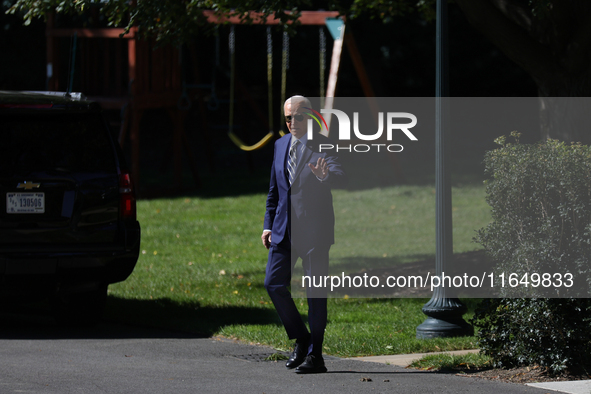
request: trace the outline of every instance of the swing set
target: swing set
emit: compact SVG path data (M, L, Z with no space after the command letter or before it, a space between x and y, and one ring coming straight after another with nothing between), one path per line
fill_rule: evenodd
M203 100L204 95L201 91L199 105L204 131L208 126L205 120L207 109L214 110L221 101L215 95L215 74L210 85L187 85L184 74L188 63L183 60L185 50L167 45L155 49L152 40L138 40L136 26L128 32L121 28L80 27L76 28L57 26L54 16L49 15L46 31L47 53L47 90L61 91L76 78L76 88L102 104L104 109L121 112L121 122L112 126L120 129L119 144L123 145L128 134L131 147L131 167L137 190L140 190L140 121L144 112L160 108L167 112L172 122L172 145L168 156L174 164L173 188L180 189L182 182L182 162L183 150L187 158L196 186L200 185L197 163L189 146L183 122L191 105L187 89L212 89L206 106ZM375 97L351 33L345 34L345 24L337 12L317 11L302 11L298 24L319 26L320 82L320 96L325 97L324 109L332 109L343 45L346 44L359 80L367 97ZM243 151L254 151L263 147L274 137L273 125L272 74L272 53L273 43L269 28L267 31L268 133L254 145L246 145L234 132L234 107L235 85L240 88L244 97L251 102L256 115L266 123L266 117L237 78L234 52L236 39L234 25L244 23L239 16L218 16L212 11L203 11L209 22L213 24L230 24L230 110L228 126L229 138ZM289 64L289 36L283 33L281 97L283 104L286 95L287 71ZM325 88L325 67L326 39L323 34L327 27L334 41L327 83ZM250 18L255 25L279 25L281 21L272 16L264 17L262 13L250 12ZM208 133L204 133L203 137L210 169L214 167L214 158L210 146ZM76 64L80 71L73 79L63 65L76 58L80 59ZM74 53L65 52L62 48L66 40L70 41L77 36L78 51ZM189 48L190 57L197 59L194 48ZM219 54L215 54L218 68L219 64ZM196 81L200 80L195 66Z
M343 42L347 43L350 54L366 95L374 96L369 80L351 34L345 35L345 24L343 19L339 17L338 12L315 11L302 11L299 20L300 25L319 26L319 65L320 75L319 79L321 104L323 108L332 108L332 98L334 98L341 58ZM220 17L211 12L205 12L209 22L217 24L231 23L228 41L230 65L230 84L228 136L237 147L244 151L255 151L265 146L274 137L273 122L273 43L271 31L271 25L279 25L279 20L271 16L264 19L260 13L251 12L250 16L254 24L262 24L267 25L266 35L267 53L267 80L268 122L270 131L253 145L247 145L233 132L234 124L234 107L236 63L235 56L236 38L234 25L243 23L239 17ZM289 67L289 35L285 30L283 34L281 72L281 102L280 117L283 117L283 104L286 99L287 71ZM334 41L328 84L325 83L326 63L326 42L325 27L328 29ZM218 51L219 41L216 41L216 52ZM283 137L284 132L280 130L278 134Z
M252 145L248 146L233 132L234 110L235 76L236 71L235 52L235 32L234 25L230 26L229 41L230 63L230 102L228 132L228 136L236 146L245 151L253 151L264 147L273 137L276 134L272 128L273 122L273 58L272 54L273 50L273 41L271 31L271 27L267 26L266 34L267 44L267 69L268 111L269 123L271 130L259 141ZM282 43L281 90L281 106L285 102L286 98L287 74L289 67L289 34L284 30ZM324 77L326 70L325 62L326 50L326 37L324 33L324 26L319 27L319 42L320 96L322 100L325 95L325 88ZM286 134L281 129L278 134L282 136ZM283 114L283 108L280 112L280 118Z

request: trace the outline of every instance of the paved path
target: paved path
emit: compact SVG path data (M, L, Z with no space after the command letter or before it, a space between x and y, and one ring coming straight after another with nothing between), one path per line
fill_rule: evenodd
M591 380L580 380L582 381L560 382L552 382L538 383L528 384L528 386L541 388L565 393L574 394L591 394Z
M457 376L452 374L411 370L392 365L348 359L327 358L328 373L316 375L298 375L284 367L283 362L259 361L275 351L268 347L248 345L228 340L195 337L181 333L104 323L92 329L79 330L57 328L51 321L23 321L0 315L0 393L111 393L176 393L304 393L308 392L345 393L456 393L549 393L545 389Z
M415 360L417 360L428 354L436 354L445 353L455 355L459 355L473 353L478 353L478 350L462 350L456 351L434 353L421 353L402 355L374 356L375 357L358 357L353 359L368 362L381 363L398 366L405 367L409 365ZM526 384L529 386L549 390L553 392L559 392L573 394L591 394L591 380L580 380L578 381L556 382L549 382Z
M412 363L413 361L418 360L427 355L438 354L441 353L413 353L415 354L395 355L376 356L368 357L361 357L353 358L356 360L381 363L389 365L393 365L397 366L406 367ZM480 350L459 350L461 351L440 352L455 355L461 355L473 353L478 353Z

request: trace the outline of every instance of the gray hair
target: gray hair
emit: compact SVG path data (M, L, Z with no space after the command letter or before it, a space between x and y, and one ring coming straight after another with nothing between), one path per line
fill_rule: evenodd
M284 108L287 103L293 100L293 101L302 102L306 105L305 106L310 108L312 107L311 103L309 99L301 95L294 95L286 100L284 104Z

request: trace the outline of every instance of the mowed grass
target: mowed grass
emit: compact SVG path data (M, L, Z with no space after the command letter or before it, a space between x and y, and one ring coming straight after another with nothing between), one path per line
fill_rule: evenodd
M407 263L435 255L435 188L431 186L400 186L348 192L340 190L334 192L334 200L336 220L336 243L331 250L331 264L338 264L340 260L355 259L366 257L373 261L381 259L388 264L392 261L399 263ZM454 188L452 209L454 230L454 252L459 253L478 249L480 247L472 241L475 230L486 224L490 219L490 211L484 199L484 187L479 185Z
M267 344L279 349L288 349L291 345L263 286L267 253L260 240L263 224L266 194L259 194L210 198L192 196L169 199L143 200L138 203L138 214L142 227L142 251L134 272L127 281L110 286L106 319L190 332L200 335L221 335L256 343ZM335 190L336 243L331 252L331 264L344 266L355 260L369 261L376 266L414 261L435 255L435 192L433 186L396 186L385 188L353 191ZM326 353L339 356L355 356L453 350L474 348L477 340L473 337L417 340L415 328L427 318L420 310L428 299L386 299L340 298L329 300L329 321L324 344ZM475 230L485 225L491 216L484 200L484 189L481 185L453 188L454 248L456 253L479 249L472 241ZM466 319L470 318L478 300L463 300L469 309ZM305 316L307 311L306 299L296 299L296 303Z
M487 368L492 368L492 360L489 356L477 353L477 354L454 355L446 353L442 354L428 355L419 360L413 361L410 365L410 367L426 370L445 370L460 369L465 370Z

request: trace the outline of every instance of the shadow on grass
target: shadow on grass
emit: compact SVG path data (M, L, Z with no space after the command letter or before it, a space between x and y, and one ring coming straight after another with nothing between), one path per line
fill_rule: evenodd
M186 197L212 198L227 197L235 197L256 194L264 194L268 193L269 187L269 179L270 167L263 169L261 168L254 171L249 171L242 169L234 169L231 171L225 171L214 174L203 174L201 177L201 187L197 188L190 182L183 183L190 186L179 189L170 186L170 179L162 175L161 179L156 176L149 184L142 188L140 195L141 199L154 199ZM163 185L169 185L167 188Z
M47 302L41 302L36 304L20 305L5 309L0 314L0 339L16 340L23 339L32 340L107 339L126 339L153 338L157 339L172 338L194 338L205 337L202 335L189 333L168 329L164 330L136 324L132 322L121 322L108 319L104 319L95 325L89 326L61 326L54 320Z
M329 270L331 275L340 275L341 273L364 272L369 272L378 269L392 268L404 264L408 264L409 262L426 261L430 259L434 260L434 254L411 254L413 255L401 256L376 257L374 256L351 256L331 259Z
M259 167L250 171L243 167L223 170L212 174L205 172L200 174L201 187L196 188L190 174L184 172L183 188L175 188L171 182L171 174L162 174L152 171L144 171L144 183L139 193L141 199L152 199L190 197L208 198L231 197L259 194L267 194L269 189L270 161L269 166ZM434 162L419 161L406 164L402 170L405 179L398 179L390 165L382 167L374 168L369 172L358 168L353 164L345 165L349 180L348 184L341 189L349 191L356 191L401 185L414 185L418 186L435 185ZM481 184L484 179L482 157L468 158L454 163L451 170L452 174L451 178L452 186L459 187L464 185Z
M432 296L434 283L431 279L435 274L436 269L435 256L428 254L417 254L412 256L413 262L402 263L399 258L382 258L365 256L347 257L339 259L339 264L331 265L330 274L335 277L325 283L327 288L334 287L328 297L339 298L346 296L356 298L428 298ZM448 262L445 272L446 277L458 276L462 278L475 277L480 280L485 277L483 275L494 271L495 263L481 250L454 254L452 262ZM493 297L497 295L497 289L486 286L469 286L461 284L447 290L448 297L475 298ZM296 268L292 281L292 289L302 289L302 283L303 273ZM303 289L297 295L302 297ZM403 279L400 285L397 278Z

